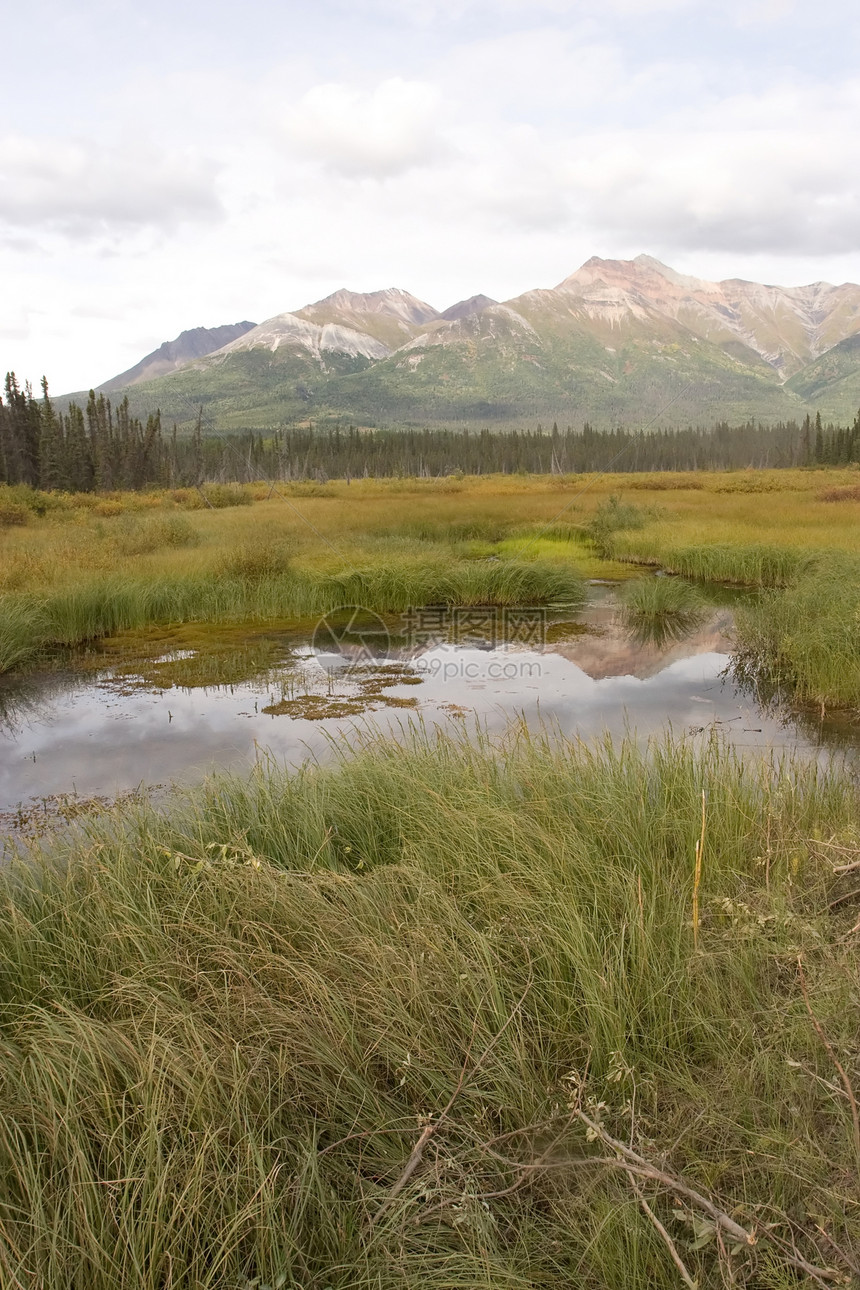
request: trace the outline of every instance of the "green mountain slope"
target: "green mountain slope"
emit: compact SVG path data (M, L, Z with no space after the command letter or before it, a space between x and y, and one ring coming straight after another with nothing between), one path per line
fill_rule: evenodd
M823 419L844 422L853 417L860 405L860 334L855 334L841 341L789 380L788 387L800 398L820 411Z
M629 261L592 259L554 288L531 291L500 305L480 295L442 312L396 287L364 295L343 290L298 311L274 316L218 350L156 380L137 383L127 391L134 410L142 414L159 405L167 421L190 425L202 405L208 430L264 429L300 421L334 418L364 425L458 424L471 426L521 424L668 425L800 418L819 409L826 420L852 420L860 401L860 287L851 284L782 288L735 280L713 283L679 274L647 255Z

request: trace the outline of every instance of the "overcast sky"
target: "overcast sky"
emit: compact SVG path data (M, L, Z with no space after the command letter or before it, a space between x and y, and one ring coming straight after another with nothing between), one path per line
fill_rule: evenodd
M44 371L56 393L100 383L187 327L267 318L338 290L402 286L439 308L479 291L503 300L532 287L555 285L592 254L626 258L645 250L682 271L710 278L738 276L790 285L822 279L860 281L860 10L848 0L349 0L205 0L134 0L32 0L5 11L0 130L0 366L36 383Z

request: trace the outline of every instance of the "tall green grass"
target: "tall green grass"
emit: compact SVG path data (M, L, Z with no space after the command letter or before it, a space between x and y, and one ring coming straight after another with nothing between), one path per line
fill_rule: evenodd
M700 581L724 582L753 587L776 587L785 585L813 562L816 554L802 549L763 544L723 544L716 543L682 547L661 552L660 562L667 571ZM615 558L624 559L624 553L619 550Z
M737 612L736 625L739 648L739 674L794 699L827 707L860 708L860 560L832 554L813 563L787 588L769 592Z
M541 605L554 602L580 603L584 597L583 581L574 569L551 562L506 560L429 562L417 560L373 564L337 573L290 568L289 558L279 550L242 548L231 553L220 572L144 579L127 575L94 577L37 595L31 592L0 595L0 672L30 662L48 645L73 645L113 633L158 623L209 622L314 617L346 605L358 605L377 612L396 612L427 604Z
M770 1288L808 1283L785 1263L786 1250L846 1272L843 1255L860 1244L851 1107L804 1002L796 961L803 955L811 1009L844 1070L857 1063L856 906L831 903L840 888L819 837L856 849L860 821L854 781L810 767L741 762L720 746L588 747L527 735L511 733L503 746L414 732L391 744L369 736L335 766L288 775L265 763L248 779L218 778L160 813L138 806L52 841L0 875L0 1285L91 1290L284 1286L378 1290L585 1286L592 1290L675 1290L679 1273L620 1169L570 1162L608 1154L569 1112L578 1095L609 1132L684 1179L758 1234L758 1245L729 1254L694 1212L645 1179L643 1191L702 1289L723 1285L731 1257L735 1284ZM706 828L698 946L690 923L695 851L705 791ZM425 1127L437 1125L409 1178L403 1173Z
M620 595L624 621L641 640L661 644L670 639L679 639L695 630L703 620L705 613L705 603L701 594L694 586L678 579L665 577L651 577L627 583L622 589Z

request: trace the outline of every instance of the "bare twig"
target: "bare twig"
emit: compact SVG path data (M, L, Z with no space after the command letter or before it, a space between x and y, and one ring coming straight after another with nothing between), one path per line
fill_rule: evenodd
M759 1237L738 1224L709 1200L675 1176L645 1162L640 1164L633 1160L616 1157L578 1157L555 1161L545 1161L540 1167L542 1171L600 1166L620 1169L628 1175L653 1181L689 1201L707 1214L715 1224L718 1239L720 1228L739 1243L749 1246L757 1246ZM836 1269L820 1267L808 1262L797 1250L796 1246L787 1242L772 1232L767 1232L765 1239L777 1246L785 1263L796 1268L823 1285L828 1282L845 1283L844 1275ZM513 1161L490 1150L488 1153L506 1165L523 1170L531 1168L528 1162ZM605 1135L604 1140L613 1143L617 1149L623 1145Z
M418 1139L403 1170L370 1222L371 1227L375 1226L389 1209L411 1179L421 1162L426 1145L446 1120L466 1082L468 1076L473 1077L493 1050L520 1010L533 984L533 974L531 973L523 994L507 1017L501 1029L497 1032L469 1071L468 1065L477 1024L477 1017L458 1081L446 1105L437 1118L426 1125Z
M802 964L802 957L798 956L799 981L806 1008L815 1029L833 1064L839 1075L850 1103L852 1119L856 1163L860 1167L860 1114L853 1088L845 1070L838 1058L812 1008Z
M736 1280L732 1263L731 1251L727 1248L721 1229L718 1227L714 1230L719 1254L719 1266L722 1280L724 1285L732 1286L736 1284Z
M579 1108L575 1113L593 1134L623 1157L622 1166L640 1176L650 1178L661 1183L678 1194L684 1196L707 1214L714 1221L738 1241L751 1246L756 1244L756 1236L733 1220L706 1197L696 1191L674 1175L658 1168L620 1141L612 1137L595 1121Z
M793 1238L789 1241L774 1232L769 1232L769 1240L778 1247L785 1262L801 1271L820 1285L826 1287L828 1282L844 1283L845 1279L842 1273L835 1269L816 1266L808 1261L801 1255Z
M675 1176L644 1161L640 1163L615 1156L597 1156L572 1157L557 1161L545 1161L541 1167L544 1170L600 1166L620 1169L627 1173L659 1184L690 1201L693 1205L707 1213L715 1224L720 1226L738 1242L750 1246L758 1243L755 1235L735 1222L708 1199ZM523 1170L530 1167L530 1162L512 1160L492 1151L487 1152L492 1156L509 1167Z
M670 1234L649 1205L639 1185L635 1180L632 1175L628 1175L630 1184L638 1198L640 1206L662 1239L685 1284L692 1290L698 1290L697 1282L693 1279L685 1265Z
M838 1245L822 1226L816 1223L816 1228L834 1251L856 1275L860 1275L860 1264L855 1259L851 1257Z
M519 1174L513 1183L502 1189L474 1194L474 1199L481 1202L503 1198L512 1194L521 1189L537 1173L546 1171L546 1161L563 1137L573 1118L572 1114L566 1117L563 1127L534 1162L523 1165ZM459 1197L449 1197L423 1212L413 1220L417 1224L457 1203ZM491 1141L496 1142L504 1140L515 1134L507 1134ZM497 1159L502 1159L495 1152L487 1151ZM488 1150L489 1144L483 1144L484 1150Z
M851 937L860 931L860 919L844 936L838 939L838 944L842 944L851 939Z
M860 897L860 888L842 895L830 902L827 906L828 911L832 910L843 904Z

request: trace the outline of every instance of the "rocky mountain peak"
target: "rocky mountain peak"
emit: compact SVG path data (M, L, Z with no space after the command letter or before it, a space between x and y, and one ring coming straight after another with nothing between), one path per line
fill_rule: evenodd
M369 293L359 293L343 288L323 299L296 311L299 317L310 317L318 313L342 313L356 316L364 314L387 315L416 326L439 318L438 310L401 288L392 287Z
M467 299L457 302L441 313L440 317L448 322L480 313L488 307L498 304L494 299L482 294L477 294Z

